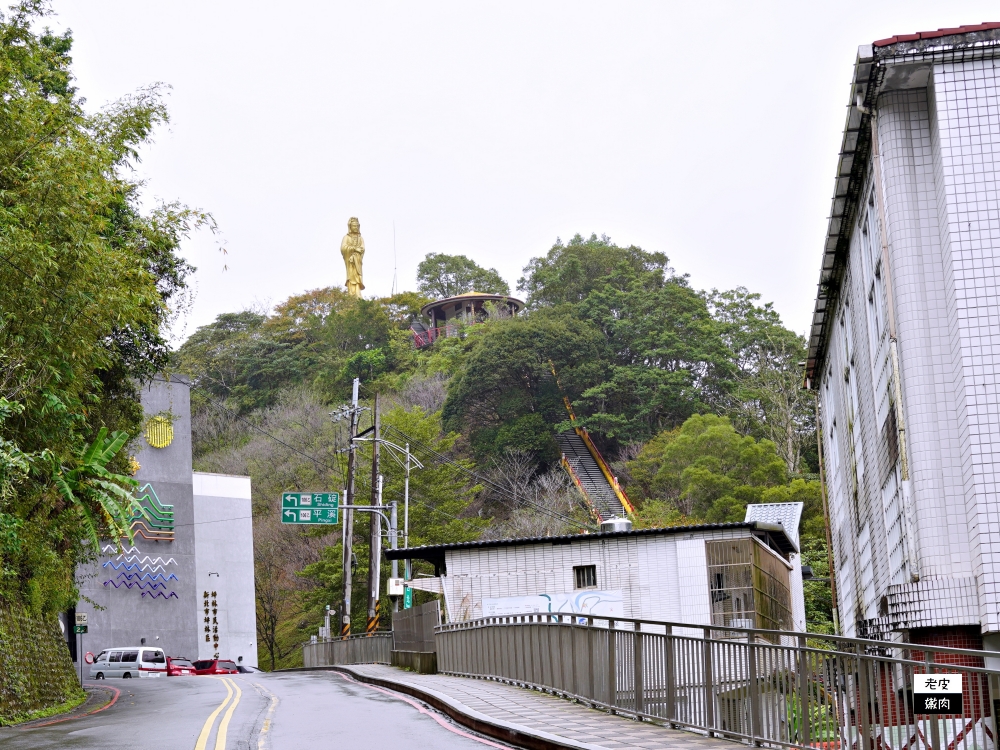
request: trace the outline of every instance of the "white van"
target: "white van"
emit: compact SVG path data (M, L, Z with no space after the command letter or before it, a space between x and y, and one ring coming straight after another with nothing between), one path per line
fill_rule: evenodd
M130 678L161 677L166 675L166 659L163 649L141 646L139 647L105 649L99 653L91 667L89 675L91 679L102 679L115 677Z

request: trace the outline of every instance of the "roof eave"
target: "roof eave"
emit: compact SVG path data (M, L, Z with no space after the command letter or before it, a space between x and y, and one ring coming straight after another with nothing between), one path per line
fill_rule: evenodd
M768 533L784 555L799 552L798 548L781 525L759 521L727 523L704 524L636 530L566 535L550 537L537 537L468 542L413 547L405 549L385 550L384 554L388 560L420 559L432 562L440 561L445 553L451 551L552 543L561 544L619 537L651 536L731 529L743 529Z

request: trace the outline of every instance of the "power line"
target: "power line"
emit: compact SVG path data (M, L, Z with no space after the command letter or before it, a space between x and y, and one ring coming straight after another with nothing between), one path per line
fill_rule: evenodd
M432 456L437 463L443 463L467 475L478 483L486 485L495 492L503 496L515 506L520 502L531 507L536 510L557 520L574 525L580 525L579 521L539 504L535 503L526 497L519 498L505 487L465 467L439 452L430 446L408 435L392 425L387 425L386 429L391 430ZM361 383L361 388L371 394L371 389ZM592 524L584 523L585 528L596 529Z
M234 419L247 425L265 437L278 443L295 453L332 472L342 473L340 469L335 469L320 459L309 455L299 450L273 435L212 398L206 391L198 386L182 381L168 381L163 378L153 378L161 382L175 382L185 385L190 389L199 393L216 408L229 414ZM462 522L469 528L470 521L448 513L415 498L411 497L410 501L429 510Z
M436 462L445 464L465 474L477 482L485 485L515 503L521 502L544 514L561 521L575 525L580 525L579 521L542 505L535 503L526 497L519 498L501 485L463 466L459 463L445 456L426 444L408 435L392 425L387 425L386 429L396 433L403 438L432 456ZM596 528L589 524L582 524L588 528Z
M307 454L264 430L257 425L212 398L204 389L181 380L172 380L154 377L153 380L159 382L179 383L186 386L191 390L197 392L203 396L205 400L221 411L225 412L233 419L245 424L262 435L279 444L296 454L333 473L342 473L339 468L335 468L321 460Z

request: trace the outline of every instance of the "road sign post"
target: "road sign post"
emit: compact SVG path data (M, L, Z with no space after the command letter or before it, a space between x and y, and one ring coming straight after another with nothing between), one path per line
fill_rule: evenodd
M306 493L302 492L288 492L282 494L281 522L287 524L337 524L339 520L339 493L333 492Z
M78 637L77 659L79 664L80 678L80 684L83 685L83 634L88 632L88 613L76 613L75 617L74 632Z

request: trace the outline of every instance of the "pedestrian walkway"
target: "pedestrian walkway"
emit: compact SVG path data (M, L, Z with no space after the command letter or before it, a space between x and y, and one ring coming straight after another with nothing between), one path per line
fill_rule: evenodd
M453 719L482 733L520 745L536 748L584 748L588 750L632 748L683 750L733 750L735 743L618 716L545 693L486 680L440 675L422 675L383 665L366 664L336 667L361 681L386 687L418 697L450 715Z

